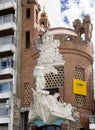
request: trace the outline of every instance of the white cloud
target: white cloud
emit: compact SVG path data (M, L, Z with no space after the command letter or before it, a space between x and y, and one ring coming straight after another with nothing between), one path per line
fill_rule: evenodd
M51 24L51 27L60 27L61 26L62 28L63 24L61 16L61 12L60 8L61 4L60 6L60 0L52 0L54 1L50 0L45 0L47 1L43 0L38 0L39 4L41 4L42 9L44 5L45 6L45 10L47 13L49 20ZM69 25L64 25L67 26Z

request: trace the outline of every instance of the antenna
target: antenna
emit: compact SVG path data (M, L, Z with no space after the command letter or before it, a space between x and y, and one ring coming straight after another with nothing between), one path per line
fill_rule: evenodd
M45 12L45 0L43 2L43 12Z
M45 5L43 5L43 12L45 12Z

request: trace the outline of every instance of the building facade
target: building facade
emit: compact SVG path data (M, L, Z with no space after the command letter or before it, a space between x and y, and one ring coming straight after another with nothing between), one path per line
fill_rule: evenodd
M48 32L48 34L53 35L54 39L59 40L61 44L59 48L61 55L62 53L63 58L66 62L64 66L55 66L58 71L58 75L56 76L49 74L45 76L46 81L46 85L45 89L50 91L50 94L59 93L61 98L66 102L71 104L77 108L80 113L80 121L75 124L70 124L70 129L89 129L89 116L93 114L93 104L94 106L93 97L93 79L92 75L93 69L92 70L93 58L92 44L91 41L92 27L90 17L88 16L84 18L82 24L79 20L75 20L73 24L74 30L66 28L50 28L50 24L46 13L44 8L42 12L37 0L1 0L0 3L0 63L0 130L20 130L43 129L62 129L64 130L68 128L68 124L64 123L59 126L48 126L37 128L35 124L28 124L28 115L30 104L33 100L33 94L31 88L35 88L35 79L33 76L33 72L39 56L40 51L36 48L40 45L42 36ZM36 42L39 38L40 42Z
M32 100L33 102L33 97L31 88L35 88L35 79L33 76L33 71L38 59L39 55L39 51L36 46L39 46L39 43L35 41L39 38L41 38L44 33L48 30L48 33L54 35L54 39L58 39L61 43L60 47L60 52L63 56L63 57L66 62L64 66L57 66L58 72L61 74L56 77L52 78L52 74L46 76L46 90L49 90L52 95L56 92L60 93L60 96L65 102L70 103L77 108L80 113L80 122L76 122L78 123L78 125L73 124L72 128L75 129L88 129L89 127L89 116L92 115L94 102L93 101L93 77L92 75L93 71L92 67L93 61L93 52L92 47L93 47L91 42L92 26L91 21L89 16L86 16L81 24L80 20L75 20L73 24L74 28L74 30L65 28L54 28L49 29L50 25L46 14L44 10L43 11L40 16L40 6L36 0L26 0L28 1L23 0L22 3L22 22L21 43L21 67L20 71L21 81L20 91L21 101L21 116L22 124L21 129L24 130L28 129L28 117L29 107ZM67 129L67 125L63 123L59 128L62 129ZM32 125L32 129L37 129L35 125ZM46 126L46 129L50 128ZM57 127L53 127L56 128L57 130Z
M20 33L18 21L20 17L19 17L18 13L19 3L20 5L20 0L1 0L0 3L0 130L13 130L14 124L14 95L16 95L17 91L17 72L18 74L17 67L18 69L17 64L17 50L19 42L19 31Z

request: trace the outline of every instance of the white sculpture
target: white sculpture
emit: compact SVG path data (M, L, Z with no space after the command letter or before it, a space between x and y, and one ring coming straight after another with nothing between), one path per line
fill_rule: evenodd
M56 68L50 65L45 65L41 66L36 66L34 70L34 76L36 79L36 90L41 92L45 87L45 82L46 84L44 76L46 75L44 74L49 74L51 72L57 74L57 72Z
M39 56L37 65L42 65L43 66L45 64L52 64L56 63L57 64L62 63L60 64L65 64L65 61L63 61L63 57L62 56L59 52L59 48L57 48L61 45L60 44L59 40L55 40L53 39L53 35L45 34L42 39L42 40L41 44L39 43L38 49L42 51L40 51L40 56Z
M33 90L34 100L34 104L31 104L30 106L29 117L28 117L30 122L36 120L34 119L39 119L43 120L44 123L48 124L52 124L52 123L54 120L62 118L63 119L67 120L76 121L77 118L79 118L79 114L76 110L72 105L68 103L68 104L61 100L59 101L58 102L57 98L59 95L60 94L49 95L51 94L40 92L36 92L36 91L32 89Z
M29 114L28 118L30 123L36 119L41 119L46 124L52 124L52 121L56 120L61 118L67 120L76 121L76 116L78 119L79 115L80 114L76 114L76 109L70 104L65 103L62 99L58 101L57 98L59 97L59 93L55 93L54 95L50 95L49 92L50 91L45 91L45 82L46 84L45 77L44 79L45 74L49 74L51 72L55 74L57 74L57 69L53 66L58 65L64 65L65 63L66 62L62 59L62 55L59 53L59 49L58 48L60 44L60 42L56 40L53 40L53 36L51 35L44 35L43 40L43 42L42 46L39 46L40 51L41 49L40 55L38 59L37 65L35 66L33 75L36 79L36 91L33 89L32 88L33 93L34 101L33 105L31 102Z

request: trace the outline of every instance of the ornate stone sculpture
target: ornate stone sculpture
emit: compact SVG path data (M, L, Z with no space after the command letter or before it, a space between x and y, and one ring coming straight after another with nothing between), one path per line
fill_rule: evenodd
M65 63L65 62L62 57L63 56L59 53L59 49L58 48L60 44L60 42L56 40L53 40L53 35L48 35L48 33L43 36L43 41L39 47L37 47L41 50L40 55L38 59L37 65L35 67L34 72L33 74L36 79L36 90L32 89L33 93L34 101L33 105L31 102L29 114L28 119L29 117L29 122L34 122L34 124L36 120L40 120L43 121L44 124L51 124L56 120L60 119L67 120L76 121L76 117L79 117L79 114L76 114L76 110L75 109L72 105L68 103L69 104L65 103L61 98L58 102L57 98L60 96L59 93L55 93L54 95L50 95L49 92L44 90L45 88L45 77L44 79L45 74L49 74L51 72L55 74L57 74L57 71L55 67L57 64L57 66L61 64L62 65L66 64ZM51 56L51 52L52 54L54 56Z
M59 40L53 40L53 35L45 34L42 39L42 42L40 43L36 43L40 46L37 46L40 51L41 49L40 54L37 65L51 64L55 64L64 63L62 62L66 63L63 61L63 58L61 54L59 53L59 49L57 48L61 45L60 44Z
M85 34L85 39L86 41L90 41L92 37L92 32L93 26L92 28L91 20L89 15L85 16L85 18L83 19L83 23Z
M77 34L81 36L82 33L81 32L82 24L80 20L78 19L76 19L73 23L73 27L74 27Z

